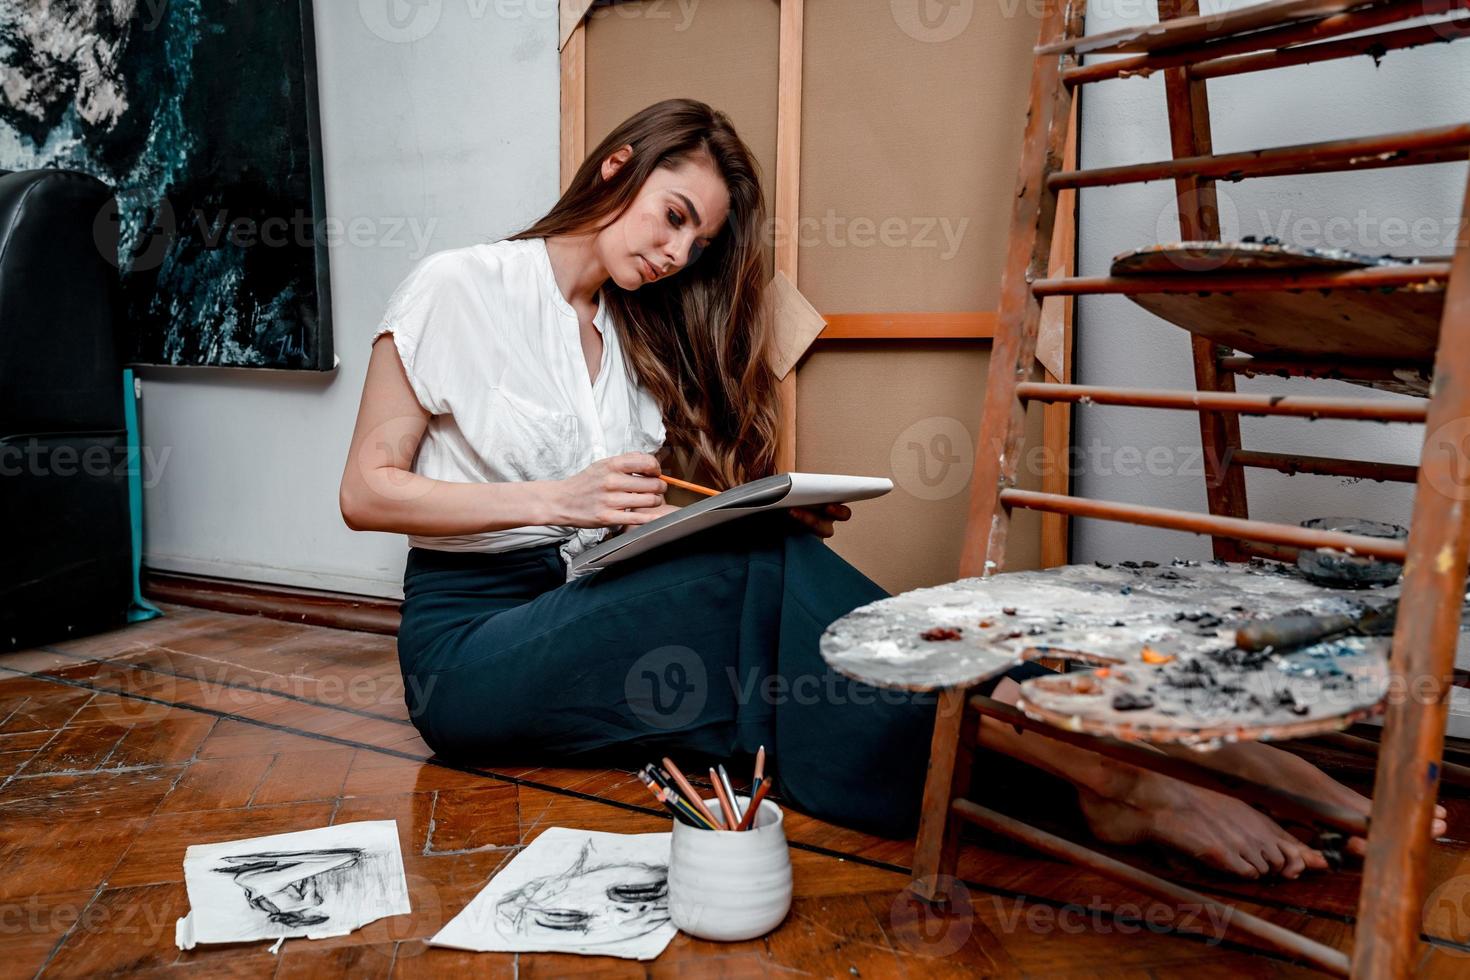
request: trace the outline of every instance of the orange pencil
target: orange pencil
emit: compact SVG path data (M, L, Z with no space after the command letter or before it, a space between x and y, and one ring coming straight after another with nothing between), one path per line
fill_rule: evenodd
M732 830L736 828L739 822L738 812L734 806L734 802L728 798L721 781L715 769L711 768L709 772L709 777L721 807L724 812L727 827Z
M703 798L669 757L663 757L662 763L683 794L685 799L718 829L729 829L709 811L702 799Z
M748 830L753 825L757 812L769 790L771 785L769 781L763 781L755 791L751 799L746 813L735 829L741 831Z
M718 495L721 491L713 489L665 475L660 474L658 478L667 484L688 490L708 496Z

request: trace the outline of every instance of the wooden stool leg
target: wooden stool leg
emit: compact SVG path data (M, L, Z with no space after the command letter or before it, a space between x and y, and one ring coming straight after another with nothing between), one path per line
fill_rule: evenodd
M913 862L911 890L925 901L942 903L948 899L948 881L956 871L959 837L963 822L953 815L951 807L954 799L965 796L969 789L975 734L967 731L967 724L978 726L978 718L968 710L968 688L952 688L940 693L923 797L920 823Z

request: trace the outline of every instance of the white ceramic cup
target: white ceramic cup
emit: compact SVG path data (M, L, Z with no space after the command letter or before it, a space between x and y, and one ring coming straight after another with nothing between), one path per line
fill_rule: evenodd
M745 831L712 831L674 821L668 879L670 918L679 929L698 938L720 941L735 941L757 938L776 928L788 914L792 895L792 871L781 809L768 800L762 802L752 827ZM712 812L719 812L717 799L705 800ZM749 805L749 797L737 797L742 810Z

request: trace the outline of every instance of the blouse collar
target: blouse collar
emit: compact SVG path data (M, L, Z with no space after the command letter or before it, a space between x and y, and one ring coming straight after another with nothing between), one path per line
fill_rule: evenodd
M564 296L556 280L545 238L532 239L539 259L539 264L554 304L565 314L578 322L578 313ZM605 328L607 320L607 303L599 292L598 305L592 321L594 327L605 339L609 333Z

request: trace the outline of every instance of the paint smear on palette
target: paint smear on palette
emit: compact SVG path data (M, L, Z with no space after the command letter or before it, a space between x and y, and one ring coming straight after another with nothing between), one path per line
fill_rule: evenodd
M1386 637L1355 637L1319 644L1282 656L1247 656L1234 648L1234 631L1243 623L1293 612L1352 614L1397 596L1397 586L1345 592L1316 585L1289 566L1259 561L1237 564L1177 560L1166 567L1153 562L1080 565L970 579L914 591L863 606L832 624L821 639L822 656L841 673L877 686L922 690L974 685L1022 661L1042 657L1088 660L1108 669L1039 679L1024 685L1027 712L1065 727L1151 740L1203 743L1238 737L1268 737L1273 730L1330 729L1377 706L1387 686Z
M1180 654L1166 664L1113 667L1031 679L1023 683L1020 708L1029 715L1059 727L1131 740L1190 744L1206 748L1232 740L1298 738L1340 729L1375 712L1388 689L1388 637L1354 637L1317 644L1282 656L1242 657L1233 648Z

